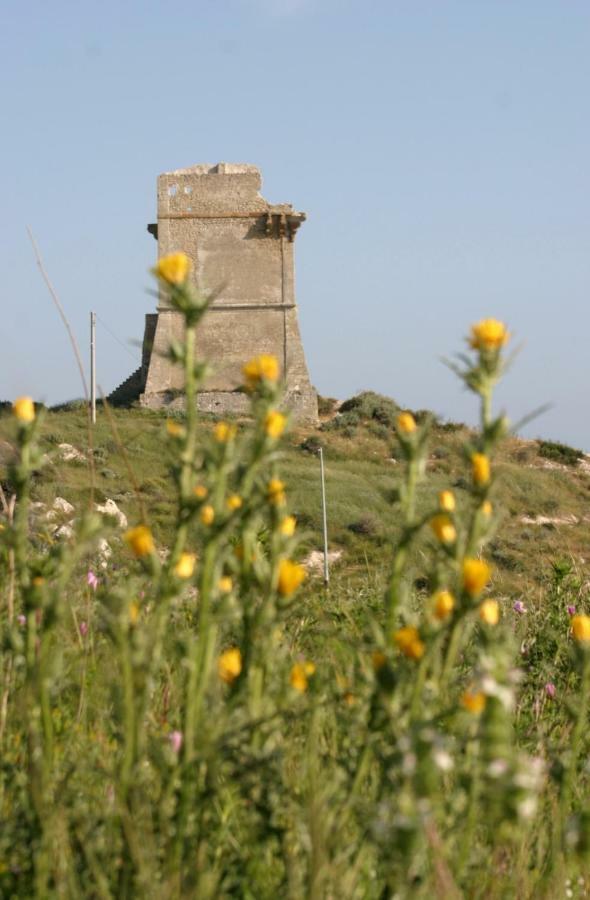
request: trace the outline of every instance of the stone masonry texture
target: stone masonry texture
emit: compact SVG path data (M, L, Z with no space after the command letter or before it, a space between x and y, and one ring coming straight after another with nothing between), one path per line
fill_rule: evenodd
M271 205L260 196L261 176L257 166L221 163L214 165L201 164L161 175L158 180L158 223L148 229L157 236L159 257L182 250L193 260L192 276L198 289L215 297L196 333L196 354L209 362L212 372L198 396L199 408L219 414L244 412L248 407L247 396L241 392L243 363L260 353L273 354L279 359L285 384L285 402L298 420L317 421L317 398L309 379L298 324L294 280L294 237L306 214L294 211L290 204ZM183 372L166 358L171 339L183 340L183 320L181 314L168 307L162 293L156 314L147 314L143 349L141 405L152 408L183 406Z

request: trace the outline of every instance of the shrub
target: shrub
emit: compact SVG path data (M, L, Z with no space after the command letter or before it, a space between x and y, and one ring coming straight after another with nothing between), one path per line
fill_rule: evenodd
M584 455L583 451L579 450L558 442L541 440L538 445L538 452L541 457L569 466L576 466L580 460Z

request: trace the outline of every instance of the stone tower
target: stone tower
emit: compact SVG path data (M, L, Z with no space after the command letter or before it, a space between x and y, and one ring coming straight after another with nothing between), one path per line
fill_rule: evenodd
M216 297L197 330L197 357L208 360L214 370L198 396L198 407L208 412L239 413L249 408L247 397L241 391L243 363L260 353L273 354L279 359L285 383L286 403L300 420L317 421L317 398L309 379L298 325L294 281L294 237L306 214L294 211L290 204L271 205L260 196L261 176L257 166L221 163L214 166L203 164L163 174L158 178L158 223L147 228L157 239L159 257L182 250L193 260L192 276L199 289ZM183 339L183 316L169 307L162 293L156 313L147 315L143 347L140 404L152 408L183 405L183 373L166 356L171 338Z

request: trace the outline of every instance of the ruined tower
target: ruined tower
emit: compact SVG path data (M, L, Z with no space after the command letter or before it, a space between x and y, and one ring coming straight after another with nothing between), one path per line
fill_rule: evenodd
M298 419L317 420L317 398L309 379L298 325L294 281L294 237L305 216L288 204L272 205L260 196L261 176L257 166L221 163L214 166L203 164L163 174L158 178L158 223L147 228L157 238L159 257L183 250L193 262L192 277L199 289L216 297L197 330L197 357L208 360L213 370L198 397L199 408L208 412L239 413L248 408L247 396L239 390L243 382L242 364L257 354L273 354L279 359L285 383L285 401ZM141 404L150 408L183 405L183 372L166 357L171 338L183 339L183 316L169 307L162 292L156 313L146 316L141 375Z

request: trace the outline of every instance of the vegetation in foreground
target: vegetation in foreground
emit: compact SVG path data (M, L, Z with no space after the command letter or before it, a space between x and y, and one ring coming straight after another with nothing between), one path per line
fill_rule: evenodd
M590 833L586 734L590 663L590 618L584 613L587 588L574 561L560 561L545 578L537 539L525 570L502 565L498 528L518 493L510 482L513 446L501 451L508 423L492 413L492 388L502 372L507 332L501 323L488 319L471 328L471 354L461 357L457 372L481 400L481 431L453 430L447 455L428 448L429 435L443 440L428 418L401 411L360 434L352 473L344 465L350 420L323 433L332 476L340 470L348 488L333 506L336 537L350 559L326 594L298 562L317 524L300 473L310 472L311 458L294 449L311 437L297 435L286 455L280 449L287 422L280 408L279 368L273 357L260 357L244 366L245 384L252 397L252 425L198 423L192 399L205 369L193 355L194 331L208 304L189 287L186 257L162 259L158 274L187 323L187 341L170 349L186 375L187 415L166 421L137 417L136 445L120 441L117 416L111 417L113 447L128 468L127 507L136 517L118 550L115 522L94 510L105 484L119 479L100 437L89 456L90 470L74 461L61 491L77 501L75 518L56 539L56 523L35 505L55 492L46 447L62 438L25 397L13 404L16 452L3 488L0 539L1 659L0 893L8 897L244 897L248 898L549 897L585 894ZM143 429L162 434L160 467L141 472ZM393 474L379 474L366 450L396 436ZM571 476L553 470L533 475L552 480L574 504ZM164 464L177 493L174 508L165 498ZM503 460L505 486L498 484L496 460ZM299 486L295 509L290 504L290 482ZM387 572L376 563L389 545ZM461 457L464 474L448 477ZM115 551L105 556L105 538Z

